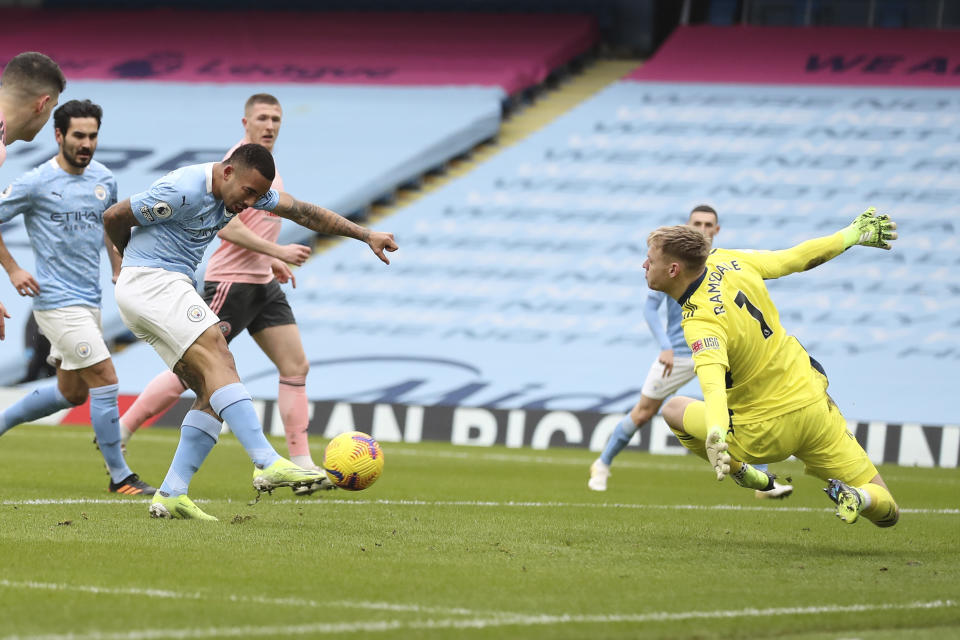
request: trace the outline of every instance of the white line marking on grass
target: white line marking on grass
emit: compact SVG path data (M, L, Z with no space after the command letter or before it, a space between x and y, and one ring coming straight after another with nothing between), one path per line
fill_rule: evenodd
M327 609L333 607L354 608L400 612L474 616L487 613L469 609L441 607L427 607L415 604L399 604L384 602L326 600L322 602L313 600L292 597L284 598L276 598L261 596L249 596L233 594L224 596L218 593L184 592L169 590L120 587L102 587L91 585L77 585L28 581L19 582L0 579L0 588L77 592L99 595L143 596L153 598L180 600L223 600L231 602Z
M428 457L479 460L501 462L528 463L586 467L595 459L595 453L587 460L531 454L519 449L513 450L517 453L506 453L486 452L481 450L448 452L444 451L416 450L412 448L393 448L391 443L386 443L387 449L386 453L391 456L395 455L414 456L419 458ZM645 462L617 459L617 468L676 471L677 470L688 471L692 466L688 464ZM656 457L675 457L667 455L660 455ZM682 454L678 457L686 459Z
M773 511L805 513L833 512L833 507L816 507L754 506L729 504L707 505L686 504L676 505L666 505L631 503L577 503L530 501L437 501L410 499L347 499L321 498L317 500L278 499L269 501L269 504L306 506L341 505L368 506L428 506L539 508L631 509L638 510L713 511ZM64 505L77 504L127 504L144 505L148 500L83 498L71 499L45 499L11 500L0 502L4 506ZM918 515L960 515L960 509L952 508L935 509L921 508L914 509L902 508L900 513ZM218 500L196 499L196 503L217 504Z
M134 498L114 499L92 498L68 498L64 499L36 499L14 500L6 500L0 503L0 505L9 506L53 505L92 504L130 504L140 506L150 503L150 499L142 498L138 499Z
M669 622L697 619L730 619L767 617L787 615L815 615L839 613L859 613L896 610L936 609L956 606L956 601L939 600L928 602L813 606L759 609L753 608L724 611L653 612L644 614L582 615L533 615L511 614L490 618L446 619L407 622L394 620L353 623L319 623L295 625L220 627L185 629L146 629L133 631L48 634L29 636L8 636L0 640L152 640L162 638L184 639L218 637L244 637L260 635L322 635L382 632L398 630L473 629L512 626L522 627L555 625L576 623L589 624Z
M529 501L436 501L405 499L379 499L375 500L353 499L321 499L314 501L303 501L288 499L272 501L277 504L295 504L299 505L318 504L341 504L403 506L446 506L487 507L582 508L656 510L682 510L759 511L808 512L832 512L834 507L816 508L812 507L752 506L728 504L710 505L666 505L627 503L576 503ZM901 509L900 513L917 514L950 515L960 515L960 509Z

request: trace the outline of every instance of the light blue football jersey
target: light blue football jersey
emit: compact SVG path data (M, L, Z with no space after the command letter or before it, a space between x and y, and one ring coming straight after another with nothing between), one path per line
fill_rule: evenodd
M212 171L214 163L206 163L179 168L156 181L145 191L130 197L132 211L141 226L132 228L131 238L125 251L122 266L135 266L159 268L185 274L193 278L204 251L217 234L235 215L226 210L223 202L212 194ZM254 204L255 209L272 211L279 203L279 193L272 189Z
M682 307L673 299L663 292L650 290L648 296L644 313L648 324L658 341L662 349L672 349L677 356L692 357L692 353L685 339L682 327ZM664 301L666 302L667 314L666 330L663 329L658 310Z
M6 222L22 214L35 257L36 267L35 277L40 287L40 294L33 299L33 309L46 310L75 305L99 307L101 299L100 276L100 258L104 245L103 212L117 201L117 185L112 172L99 162L92 160L81 175L73 175L63 170L54 158L23 175L0 194L0 222Z

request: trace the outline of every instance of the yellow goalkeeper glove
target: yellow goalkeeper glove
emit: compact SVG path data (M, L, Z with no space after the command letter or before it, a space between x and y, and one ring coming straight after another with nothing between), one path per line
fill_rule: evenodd
M893 246L889 243L898 237L896 231L897 225L886 215L875 216L875 207L870 207L856 218L851 224L842 230L844 245L845 249L855 245L860 245L890 250Z

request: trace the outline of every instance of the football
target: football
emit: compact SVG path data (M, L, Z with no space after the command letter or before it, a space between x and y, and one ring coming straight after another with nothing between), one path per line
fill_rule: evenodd
M358 431L353 431L340 434L333 438L325 449L322 466L331 482L339 488L356 491L368 488L380 477L384 466L384 454L378 442L369 435Z

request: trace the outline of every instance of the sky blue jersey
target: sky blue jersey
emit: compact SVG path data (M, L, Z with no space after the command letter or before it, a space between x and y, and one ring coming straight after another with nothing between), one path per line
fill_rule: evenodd
M665 293L651 290L648 295L644 310L644 316L651 331L660 346L661 350L672 349L677 356L692 357L692 353L685 339L681 324L682 320L682 307ZM667 322L665 331L658 309L665 300L667 305Z
M185 274L192 278L206 248L217 234L235 215L226 210L223 201L216 198L212 192L213 179L212 174L214 162L179 168L156 181L145 191L130 197L132 211L141 226L131 229L131 238L125 251L122 266L135 266L159 268ZM253 205L255 209L272 211L279 203L279 192L271 189Z
M100 271L101 251L104 247L103 212L117 201L117 186L113 174L102 163L92 160L81 175L71 174L63 170L54 158L23 175L0 194L0 222L6 222L22 214L35 257L36 267L35 276L41 291L33 300L33 309L46 310L75 305L99 307L101 302Z

